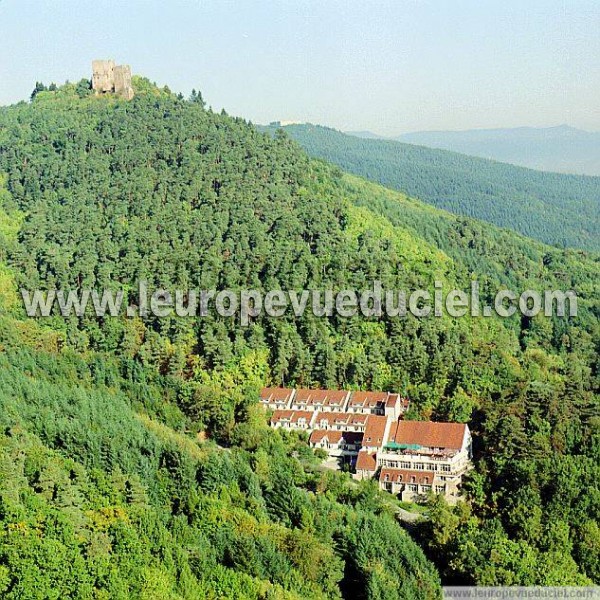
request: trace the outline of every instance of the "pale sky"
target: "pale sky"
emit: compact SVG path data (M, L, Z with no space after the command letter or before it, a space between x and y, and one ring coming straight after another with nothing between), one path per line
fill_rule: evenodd
M196 87L211 106L262 124L276 119L307 121L347 130L370 130L387 136L417 130L568 125L600 132L600 0L342 0L161 0L106 1L98 0L0 0L0 105L27 99L37 80L60 83L90 76L92 58L113 58L119 63L129 63L133 71L186 94Z

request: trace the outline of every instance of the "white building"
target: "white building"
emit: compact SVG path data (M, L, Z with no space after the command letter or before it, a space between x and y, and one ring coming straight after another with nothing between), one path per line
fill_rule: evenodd
M301 410L327 412L345 412L350 392L341 390L321 390L297 389L291 403L291 409L296 410Z
M273 410L284 410L290 408L290 404L296 390L286 388L270 387L266 387L261 390L259 398L259 403Z
M277 388L264 388L260 395L260 403L274 411L270 421L272 427L290 430L302 430L310 433L309 443L311 447L325 449L330 457L355 466L355 479L378 477L380 488L398 495L405 501L420 501L430 492L443 494L451 504L458 499L464 474L471 468L471 435L466 424L416 421L405 421L402 417L408 406L408 400L397 394L386 392L362 392Z
M309 445L313 448L320 448L326 450L331 458L340 458L353 464L362 444L363 434L359 432L328 430L319 430L317 429L312 431L309 440Z
M386 442L377 454L377 464L380 469L379 481L382 489L401 495L402 499L408 501L417 500L428 492L443 493L450 502L455 501L458 497L463 475L471 468L472 443L470 431L466 424L399 420L392 429Z
M273 428L291 429L309 431L313 429L313 423L316 413L309 411L281 410L276 410L272 415L270 423Z

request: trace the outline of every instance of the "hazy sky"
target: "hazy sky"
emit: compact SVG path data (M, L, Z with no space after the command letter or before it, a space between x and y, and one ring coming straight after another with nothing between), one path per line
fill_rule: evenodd
M329 0L196 0L128 1L76 0L0 0L0 105L28 98L36 80L62 82L90 76L92 58L111 58L131 65L133 71L187 95L193 87L200 89L209 104L261 124L275 119L309 121L347 130L367 129L387 135L426 129L569 125L600 131L600 0L393 0L389 1Z

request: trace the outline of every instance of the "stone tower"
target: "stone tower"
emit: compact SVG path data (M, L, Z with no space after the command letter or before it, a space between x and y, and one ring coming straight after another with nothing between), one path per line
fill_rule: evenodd
M92 60L92 88L96 94L110 93L114 93L128 100L133 99L134 93L131 83L131 70L129 65L115 65L114 60Z
M114 67L114 92L130 101L133 97L134 93L131 83L131 70L129 65L120 65Z

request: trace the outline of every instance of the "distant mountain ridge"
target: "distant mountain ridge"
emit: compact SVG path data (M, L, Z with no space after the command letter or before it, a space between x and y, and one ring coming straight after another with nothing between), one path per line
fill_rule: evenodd
M370 131L365 130L363 131L351 131L343 132L349 135L364 139L390 139Z
M560 247L569 247L600 251L600 177L543 172L439 149L434 149L391 140L363 139L327 127L306 124L283 127L310 155L332 162L347 171L418 198L430 204L457 214L477 218L518 232L529 237Z
M540 170L575 174L600 175L600 133L581 130L567 125L561 125L556 127L542 128L528 127L455 131L425 131L406 134L393 138L398 141L453 151L474 156L491 159Z

